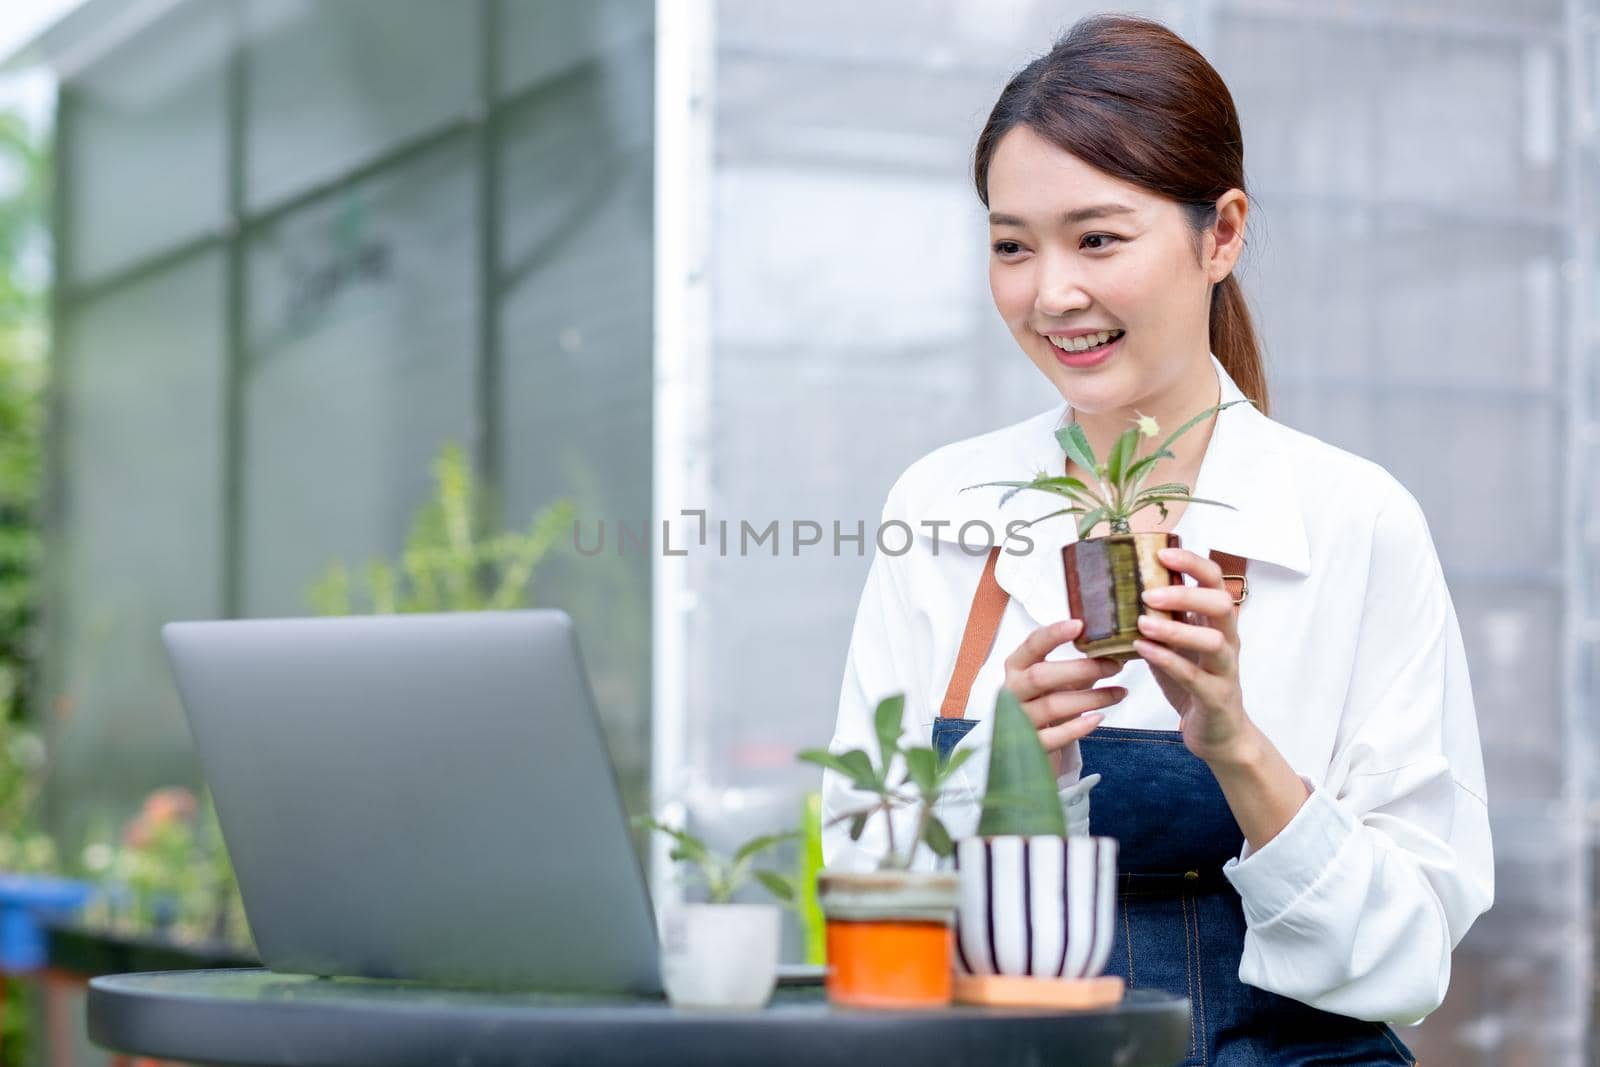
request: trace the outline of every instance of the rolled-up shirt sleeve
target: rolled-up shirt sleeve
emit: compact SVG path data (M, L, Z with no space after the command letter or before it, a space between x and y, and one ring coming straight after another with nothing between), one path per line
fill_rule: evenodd
M1425 519L1414 498L1397 484L1376 516L1359 636L1333 757L1322 779L1302 773L1311 795L1287 826L1257 851L1247 841L1241 856L1224 864L1224 873L1241 896L1247 927L1239 974L1241 981L1331 1012L1367 1020L1407 1024L1419 1022L1442 1003L1450 980L1452 950L1494 899L1493 857L1479 734L1460 628Z

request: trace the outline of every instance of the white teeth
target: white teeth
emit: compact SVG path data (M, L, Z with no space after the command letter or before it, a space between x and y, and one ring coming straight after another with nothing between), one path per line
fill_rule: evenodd
M1105 343L1109 340L1121 336L1124 331L1118 330L1110 330L1071 339L1067 339L1053 336L1048 337L1052 344L1065 351L1074 352L1082 351Z

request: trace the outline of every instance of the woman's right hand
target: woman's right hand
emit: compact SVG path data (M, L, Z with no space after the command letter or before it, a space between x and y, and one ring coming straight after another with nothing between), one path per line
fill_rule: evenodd
M1092 731L1105 716L1097 710L1120 702L1128 693L1124 687L1094 688L1095 683L1120 671L1124 664L1112 659L1083 657L1065 660L1045 660L1052 650L1075 639L1082 632L1082 620L1069 619L1035 629L1005 661L1005 687L1014 695L1035 726L1057 776L1062 772L1066 748Z

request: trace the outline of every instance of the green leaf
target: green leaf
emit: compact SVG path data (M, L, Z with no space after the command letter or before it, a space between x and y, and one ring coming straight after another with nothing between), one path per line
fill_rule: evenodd
M1065 514L1084 514L1084 509L1077 507L1073 507L1058 510L1036 518L1022 522L1019 529L1024 529L1040 522Z
M941 788L960 767L970 758L974 755L974 749L957 747L951 751L950 756L941 764L937 783Z
M1110 452L1107 465L1110 479L1115 491L1120 495L1124 489L1124 470L1132 462L1140 437L1137 428L1129 428L1119 435Z
M676 846L669 855L673 860L688 860L698 863L704 863L710 858L710 852L701 840L688 832L662 823L648 816L637 816L631 821L635 828L655 831L666 834L676 842Z
M874 813L870 810L857 813L851 817L849 829L849 836L852 841L858 841L862 835L868 818Z
M875 730L879 744L880 756L880 765L884 774L887 774L893 756L898 749L898 742L902 728L905 704L905 697L903 693L884 698L877 706L874 717Z
M856 788L872 792L882 792L884 783L871 766L870 758L863 750L852 750L841 755L834 754L825 749L807 749L798 753L796 758L833 770L848 777Z
M992 487L1007 487L1009 491L1000 498L1000 504L1004 504L1014 493L1023 489L1034 487L1034 481L998 480L972 484L962 487L958 492L964 492L979 488Z
M1158 451L1169 450L1176 440L1193 427L1221 410L1239 403L1250 403L1249 399L1242 399L1212 406L1197 414L1171 434L1159 447Z
M1053 493L1071 500L1080 506L1097 506L1105 503L1100 494L1077 478L1068 476L1038 477L1029 487Z
M938 856L942 858L952 855L954 851L954 843L948 830L938 818L930 814L927 818L923 831L923 838L933 852Z
M1189 494L1191 487L1182 483L1171 482L1148 487L1141 491L1141 495L1185 495Z
M1056 439L1068 457L1084 471L1092 473L1098 471L1098 463L1081 425L1074 421L1067 426L1055 431Z
M861 789L870 791L881 792L885 786L884 776L873 765L869 754L862 750L853 750L843 754L842 758L854 783Z
M907 750L903 753L906 764L907 774L917 789L925 798L936 791L938 779L937 752L933 749L921 747Z
M1002 686L996 701L987 786L977 832L983 836L1022 835L1066 835L1066 827L1054 773L1034 725L1011 692ZM990 805L991 794L998 802Z
M1235 506L1218 501L1181 495L1158 495L1142 497L1140 506L1147 506L1151 503L1160 502L1175 502L1198 503L1225 507L1231 510L1238 510Z
M793 881L775 872L768 870L758 870L753 872L756 879L770 892L781 901L792 902L796 897L797 893Z
M1098 499L1090 490L1076 488L1066 483L1067 479L1040 479L1021 488L1012 489L1002 495L1000 502L1002 505L1015 495L1025 489L1034 489L1062 497L1081 505L1094 503ZM1071 479L1073 483L1078 479Z
M1088 537L1092 531L1093 527L1106 518L1109 509L1103 508L1098 508L1083 515L1078 521L1078 538L1081 540Z
M1143 480L1161 458L1176 458L1172 452L1164 450L1158 450L1135 461L1125 473L1125 479L1133 486L1131 491L1137 492Z
M739 863L745 861L761 852L787 841L797 839L802 835L797 831L792 831L759 836L747 842L737 850L734 856L734 862Z

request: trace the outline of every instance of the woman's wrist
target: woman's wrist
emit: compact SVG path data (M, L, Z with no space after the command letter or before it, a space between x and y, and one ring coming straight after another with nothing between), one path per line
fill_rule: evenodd
M1268 738L1252 725L1249 734L1223 756L1207 760L1241 829L1253 850L1259 851L1291 822L1309 797L1305 782Z

